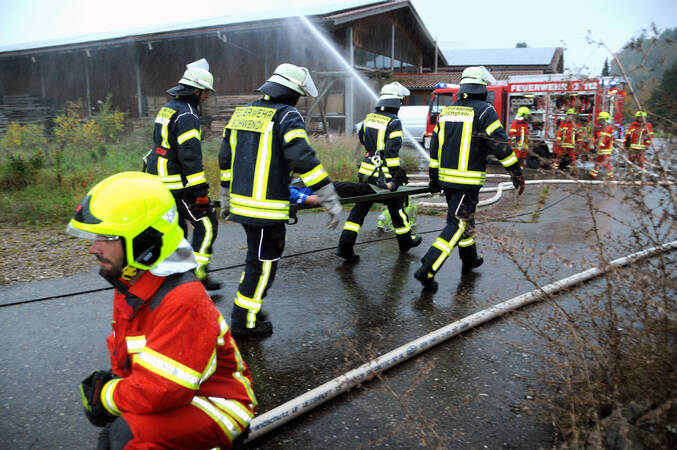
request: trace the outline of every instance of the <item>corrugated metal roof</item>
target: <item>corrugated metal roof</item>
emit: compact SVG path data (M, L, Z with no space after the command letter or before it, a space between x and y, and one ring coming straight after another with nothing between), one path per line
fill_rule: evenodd
M556 52L558 47L546 47L544 48L514 48L492 49L441 49L447 61L449 66L466 66L483 65L488 66L492 65L496 66L501 65L550 65Z
M393 80L397 81L409 89L433 89L437 83L460 84L462 71L456 72L418 73L397 73L393 74ZM496 80L507 80L509 77L517 75L534 75L543 71L490 71Z
M358 8L386 2L382 0L350 0L330 4L314 5L300 7L295 11L289 8L217 17L192 21L156 25L130 29L115 30L92 34L75 36L50 40L30 42L0 46L0 53L69 45L153 34L237 24L242 23L281 19L298 15L313 16L332 14L336 14L352 8Z

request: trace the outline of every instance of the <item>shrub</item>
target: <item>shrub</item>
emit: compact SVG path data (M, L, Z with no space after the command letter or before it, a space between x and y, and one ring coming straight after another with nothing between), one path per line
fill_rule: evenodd
M47 140L44 134L44 128L40 125L31 124L23 125L11 122L6 133L0 141L6 161L2 164L0 172L0 182L8 188L20 189L34 182L40 169L45 166L45 150L47 146Z
M113 111L111 102L112 94L109 93L104 101L101 105L99 112L94 116L94 121L105 141L111 143L115 143L119 141L119 139L125 128L125 113L115 110Z
M81 108L79 104L72 102L68 102L66 106L65 111L57 116L54 121L55 125L54 130L55 138L59 148L64 149L68 148L80 151L87 150L93 147L101 141L102 137L102 133L95 121L83 121L80 112Z

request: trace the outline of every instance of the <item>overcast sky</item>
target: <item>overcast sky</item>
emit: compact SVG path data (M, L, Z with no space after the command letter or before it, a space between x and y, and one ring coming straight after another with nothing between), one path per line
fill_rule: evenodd
M513 48L518 41L524 41L531 47L552 47L561 46L565 48L565 66L569 69L589 67L585 72L591 75L599 75L604 59L610 55L603 49L585 42L589 30L594 39L603 41L613 51L618 51L628 41L650 27L653 22L660 31L677 26L677 0L562 0L557 2L522 0L453 1L449 0L410 0L432 35L438 40L441 48ZM0 47L12 44L75 36L113 30L141 27L268 10L322 4L336 5L336 9L354 5L356 1L324 0L256 0L250 1L218 0L118 0L112 1L84 0L0 0Z

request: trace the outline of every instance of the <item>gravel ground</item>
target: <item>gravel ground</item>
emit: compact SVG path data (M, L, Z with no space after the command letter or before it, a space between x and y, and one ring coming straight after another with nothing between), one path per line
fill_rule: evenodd
M58 278L91 269L97 265L96 260L87 253L89 241L73 238L68 235L63 231L63 227L27 227L19 225L0 224L0 285L11 285L19 283L54 278Z

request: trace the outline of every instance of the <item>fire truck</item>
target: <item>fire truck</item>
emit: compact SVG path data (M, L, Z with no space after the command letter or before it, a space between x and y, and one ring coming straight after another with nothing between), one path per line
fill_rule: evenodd
M622 137L622 104L625 95L622 78L610 77L575 79L565 74L552 74L550 75L521 75L498 81L496 85L487 86L487 101L493 105L506 131L514 119L518 108L524 105L530 109L529 132L529 153L526 163L529 168L538 168L547 165L554 152L554 144L559 123L565 119L566 109L575 108L578 113L578 118L585 135L584 142L591 150L592 133L597 125L596 118L599 112L606 111L611 115L617 138ZM429 147L430 138L442 109L456 101L459 88L457 84L438 83L431 95L426 126L425 147Z

